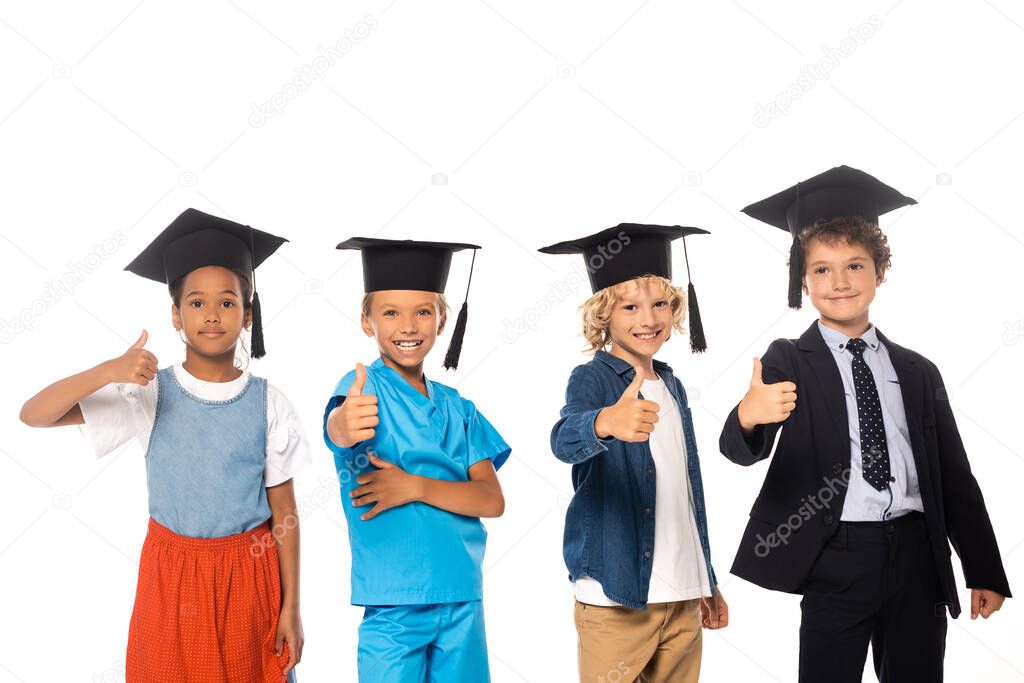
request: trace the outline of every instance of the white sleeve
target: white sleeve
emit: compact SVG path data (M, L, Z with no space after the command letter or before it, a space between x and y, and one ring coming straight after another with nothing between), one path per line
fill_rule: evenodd
M296 411L284 394L268 383L268 401L266 459L264 472L265 486L270 487L284 483L311 464L311 456L306 433Z
M138 440L144 452L147 448L156 413L157 389L157 378L144 386L131 383L109 384L78 402L85 422L78 428L97 459L106 456L133 439Z

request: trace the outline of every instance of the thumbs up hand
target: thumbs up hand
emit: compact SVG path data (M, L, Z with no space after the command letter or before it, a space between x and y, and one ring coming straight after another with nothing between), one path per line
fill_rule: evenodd
M158 370L158 361L154 354L144 348L148 340L148 332L144 329L139 338L121 356L106 362L108 382L125 383L133 383L145 386L154 378Z
M594 425L596 434L600 438L612 437L627 442L642 442L648 440L658 420L659 405L655 402L638 398L643 381L643 371L639 368L635 368L636 375L616 403L603 409L597 414Z
M363 394L367 376L366 369L361 363L356 363L355 378L341 406L334 409L329 418L329 435L336 444L345 448L350 448L356 444L373 438L375 434L375 427L379 424L377 398L374 394Z
M753 361L753 372L748 390L738 407L738 415L741 427L746 432L752 431L757 425L781 422L787 419L795 408L797 396L795 383L788 381L769 384L765 384L762 377L762 365L760 359L755 357Z

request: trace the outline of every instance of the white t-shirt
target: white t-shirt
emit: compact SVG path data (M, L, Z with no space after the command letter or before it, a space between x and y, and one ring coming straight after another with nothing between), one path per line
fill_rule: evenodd
M644 399L659 403L659 419L648 441L656 469L655 539L652 557L652 572L647 599L648 604L672 602L710 596L709 579L696 523L692 494L687 471L687 453L680 410L664 382L660 378L656 380L645 379L641 388ZM605 595L599 582L589 577L580 577L574 583L575 598L581 602L601 606L618 606Z
M143 452L147 452L150 437L155 421L159 379L155 378L145 386L132 383L116 383L107 385L78 402L86 423L79 428L97 459L107 455L132 439L137 440ZM304 429L294 407L283 394L268 382L267 393L267 419L266 462L264 470L265 486L270 487L286 482L312 462ZM198 379L187 372L180 363L172 367L178 384L189 393L204 400L223 401L235 397L245 388L249 376L248 372L229 382L210 382Z

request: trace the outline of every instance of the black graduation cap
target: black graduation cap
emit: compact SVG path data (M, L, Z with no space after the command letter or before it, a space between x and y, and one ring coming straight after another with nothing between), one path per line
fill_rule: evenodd
M652 225L631 223L623 223L583 238L562 242L538 249L544 254L583 254L593 292L647 275L659 276L672 280L671 241L688 235L711 234L706 230L694 227ZM707 348L695 290L689 275L688 255L684 238L683 244L688 278L688 308L691 350L702 353Z
M800 230L818 221L842 217L859 217L877 224L880 216L899 207L916 204L916 200L906 196L863 171L844 165L828 170L767 198L745 207L742 211L751 217L791 233L793 237L790 256L789 306L798 310L801 306L803 273L804 269L803 248L798 239Z
M457 369L463 342L468 313L468 294L476 252L481 247L476 244L354 237L337 244L336 249L360 250L362 259L364 286L365 293L386 290L413 290L443 293L446 285L453 252L471 248L473 252L465 299L458 314L451 341L444 360L444 369Z
M287 239L191 208L188 208L160 233L125 269L140 276L169 285L190 272L204 266L219 266L252 274L252 358L259 358L265 355L260 304L255 285L255 269L282 245Z

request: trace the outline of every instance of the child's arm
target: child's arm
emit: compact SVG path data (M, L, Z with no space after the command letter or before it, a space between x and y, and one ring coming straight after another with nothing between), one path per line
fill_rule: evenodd
M356 482L360 485L350 493L353 505L360 506L376 503L361 519L368 520L388 509L417 501L457 514L475 517L498 517L504 513L504 497L491 459L484 459L470 466L468 472L470 480L462 482L437 479L410 474L392 463L383 460L372 453L368 453L370 463L380 469L357 476Z
M281 608L276 636L275 651L280 654L286 641L289 649L289 662L284 670L285 674L300 661L304 642L299 606L299 519L294 494L293 479L267 489L268 502L271 509L271 528L278 550L282 591Z
M120 357L106 361L90 369L55 382L36 394L24 404L20 414L21 421L32 427L49 427L84 424L84 418L78 402L110 383L135 383L143 386L149 383L157 373L158 363L155 355L143 348L149 336L144 329L138 340Z
M995 535L980 488L971 468L940 373L932 364L929 369L934 390L934 412L939 461L941 473L942 500L948 536L960 559L966 583L972 591L971 618L988 617L1002 606L1004 598L1011 595ZM926 438L929 428L926 424Z
M773 342L764 356L764 368L761 359L755 358L752 376L747 393L726 419L720 439L720 451L733 462L742 465L751 465L768 457L776 435L784 422L795 408L797 396L795 382L789 381L765 382L765 374L773 378L792 376L779 370L783 365L782 353L777 347L778 342Z
M595 386L589 366L584 365L576 368L571 375L566 392L566 404L561 411L561 417L551 431L551 448L556 458L571 464L578 464L608 450L604 442L612 438L630 442L646 441L654 430L657 420L658 403L637 398L643 381L643 373L637 368L634 379L615 404L608 406L594 405L594 397L600 394L599 388Z

